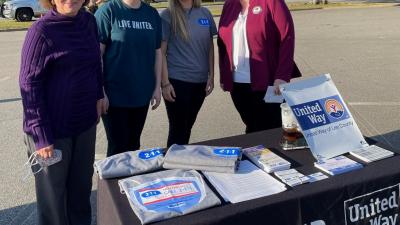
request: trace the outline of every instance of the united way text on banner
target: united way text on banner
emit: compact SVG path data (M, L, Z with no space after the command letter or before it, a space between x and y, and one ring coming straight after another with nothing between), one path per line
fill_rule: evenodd
M345 225L362 225L366 224L371 225L395 225L399 224L399 196L400 198L399 189L399 184L389 187L370 193L347 200L344 202L345 218Z
M285 99L291 108L303 131L303 134L314 156L318 159L330 158L362 147L367 145L353 118L331 78L329 74L319 76L287 84L281 86L281 91Z
M291 108L295 115L303 130L304 131L315 128L341 121L349 119L349 114L344 109L343 104L340 99L338 95L332 96L326 98L297 105L291 106Z

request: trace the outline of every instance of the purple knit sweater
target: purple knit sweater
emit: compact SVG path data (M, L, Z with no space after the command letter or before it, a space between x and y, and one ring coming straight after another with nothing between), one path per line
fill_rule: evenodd
M37 149L51 145L55 139L73 137L88 129L96 123L97 117L96 104L97 100L103 98L102 85L101 61L97 29L94 17L82 9L75 17L66 17L52 10L32 25L27 33L23 47L19 80L24 112L23 126L25 132L33 137Z

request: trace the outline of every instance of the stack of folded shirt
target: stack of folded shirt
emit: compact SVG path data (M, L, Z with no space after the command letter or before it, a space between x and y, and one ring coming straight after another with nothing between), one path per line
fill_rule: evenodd
M218 147L198 145L181 145L173 144L168 150L165 157L163 167L169 169L191 169L214 172L227 173L235 173L239 165L240 160L242 156L241 148L237 147Z
M98 161L94 162L94 167L98 174L101 179L106 179L113 178L130 176L144 173L156 170L162 168L162 165L164 158L162 151L162 148L154 148L150 149L140 150L134 151L130 151L114 155Z
M214 206L222 204L217 196L213 193L204 181L201 175L196 170L167 170L154 173L135 176L118 181L122 193L126 195L133 211L143 224L159 221L205 209Z

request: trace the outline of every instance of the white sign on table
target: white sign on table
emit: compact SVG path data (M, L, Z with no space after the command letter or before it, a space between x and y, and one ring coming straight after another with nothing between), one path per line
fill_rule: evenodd
M360 131L349 110L332 80L330 74L326 74L291 83L281 85L280 89L283 96L293 112L302 129L305 138L315 158L321 160L331 158L368 145Z

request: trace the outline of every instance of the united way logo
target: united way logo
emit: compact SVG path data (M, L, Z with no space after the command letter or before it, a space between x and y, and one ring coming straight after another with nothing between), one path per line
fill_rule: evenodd
M291 108L299 123L303 131L337 122L343 120L350 118L349 113L345 109L344 104L338 95L335 95L324 98L300 104L291 106Z
M335 99L327 99L325 102L325 110L327 113L327 114L336 119L337 119L341 118L344 114L344 108L342 104L338 101Z

